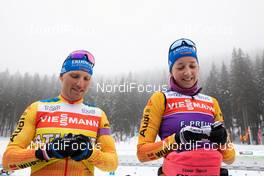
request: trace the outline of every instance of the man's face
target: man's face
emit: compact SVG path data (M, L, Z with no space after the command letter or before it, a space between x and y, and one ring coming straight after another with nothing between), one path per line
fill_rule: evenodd
M81 71L71 71L62 75L60 78L62 85L61 93L63 97L70 101L75 101L80 99L83 98L91 82L91 74L90 76L87 72Z

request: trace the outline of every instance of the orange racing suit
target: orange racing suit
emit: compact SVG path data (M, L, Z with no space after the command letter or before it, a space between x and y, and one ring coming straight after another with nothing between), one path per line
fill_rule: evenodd
M94 176L94 166L105 171L112 171L116 169L118 161L115 147L114 140L111 136L110 127L106 114L100 109L96 107L89 106L83 103L83 99L73 102L68 101L61 96L52 99L37 101L30 105L24 112L21 117L15 130L11 136L10 141L3 156L3 165L5 170L14 170L29 167L31 167L31 175L34 176L85 176ZM88 136L92 139L94 147L93 153L88 159L77 162L69 158L59 159L52 159L47 162L38 160L35 156L35 150L43 144L50 142L55 138L64 136L69 133L76 134L82 134Z
M139 133L137 149L137 153L138 159L142 162L154 160L161 158L165 156L172 151L172 145L176 143L175 138L175 133L179 132L183 127L188 126L194 126L198 127L207 126L211 124L216 121L224 122L220 108L216 99L214 98L200 93L194 96L189 96L173 91L168 91L166 92L155 92L148 101L143 113ZM234 161L235 155L235 151L232 144L229 140L227 147L223 147L218 151L222 154L224 163L230 164ZM161 141L156 141L157 134L161 139ZM173 150L177 150L175 147Z

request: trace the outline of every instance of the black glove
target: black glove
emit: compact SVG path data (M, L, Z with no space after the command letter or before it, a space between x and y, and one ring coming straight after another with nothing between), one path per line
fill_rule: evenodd
M42 149L40 148L35 151L35 155L38 159L47 161L53 158L61 159L69 156L71 151L71 144L73 139L71 133L66 136L62 138L56 138L51 142L46 144Z
M189 143L193 142L200 141L203 139L207 139L208 138L208 134L207 134L205 129L200 128L191 126L186 126L180 130L180 132L175 134L175 140L178 144L182 143L181 144Z
M228 171L228 169L224 168L220 168L220 176L229 176Z
M211 129L210 136L207 138L212 142L217 143L218 145L222 144L222 145L226 143L227 141L227 134L226 130L221 122L218 121L216 122L211 125Z
M71 144L72 146L71 154L70 155L71 159L72 159L76 161L80 161L86 159L88 159L92 154L93 150L93 146L92 146L90 138L81 134L80 135L76 135L75 134L74 139Z

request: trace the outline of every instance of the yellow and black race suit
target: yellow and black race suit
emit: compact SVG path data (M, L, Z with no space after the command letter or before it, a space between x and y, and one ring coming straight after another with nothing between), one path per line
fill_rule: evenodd
M3 165L5 170L14 170L22 168L31 167L31 175L34 176L86 176L94 176L94 166L105 171L114 171L117 167L117 155L115 147L114 140L111 136L110 127L106 114L100 109L96 107L89 106L83 103L83 99L75 102L66 101L61 95L53 99L37 101L30 105L24 112L19 121L17 126L10 139L10 141L3 156ZM88 159L78 162L70 159L70 157L62 159L52 159L47 162L38 160L35 156L35 150L43 144L50 142L55 138L64 136L69 133L76 134L82 134L91 138L93 142L94 148L92 155Z

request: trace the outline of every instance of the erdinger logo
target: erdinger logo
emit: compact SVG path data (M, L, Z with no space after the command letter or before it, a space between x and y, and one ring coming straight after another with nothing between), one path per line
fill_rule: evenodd
M95 114L95 110L93 109L90 110L88 109L83 108L81 111L83 112L81 113L88 114Z
M72 64L74 65L85 64L89 64L87 61L83 60L72 60Z
M46 111L56 111L60 109L60 105L45 105L44 108Z
M177 92L169 92L168 95L170 97L183 97L184 95Z

